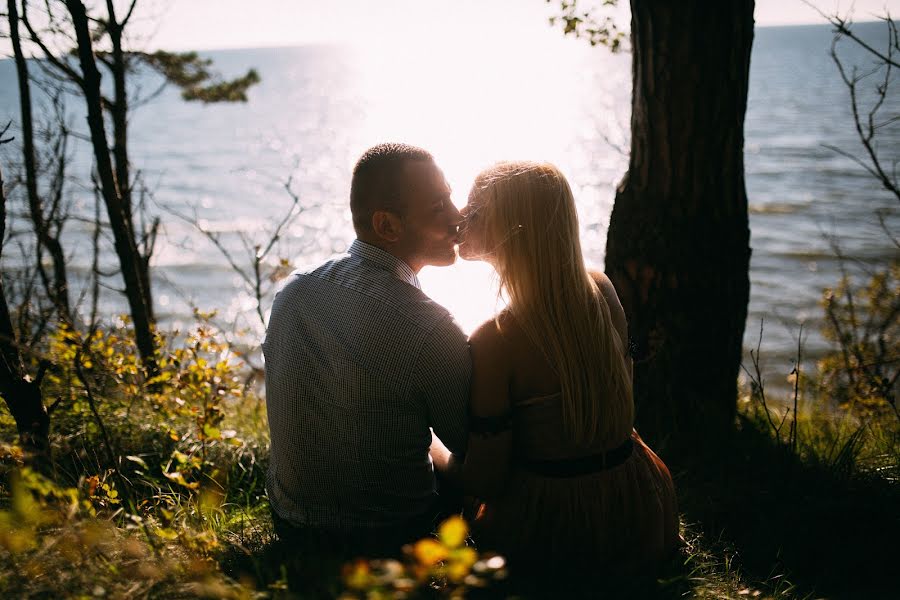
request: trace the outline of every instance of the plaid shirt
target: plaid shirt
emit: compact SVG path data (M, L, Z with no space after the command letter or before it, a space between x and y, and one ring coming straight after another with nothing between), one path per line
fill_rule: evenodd
M435 497L435 479L428 451L431 441L430 426L452 452L464 453L466 440L466 423L471 364L466 337L447 310L429 299L421 290L416 275L407 264L377 247L355 240L346 254L308 272L295 273L275 298L263 348L265 359L267 409L271 440L267 490L272 507L279 516L293 524L342 529L396 525L425 513Z

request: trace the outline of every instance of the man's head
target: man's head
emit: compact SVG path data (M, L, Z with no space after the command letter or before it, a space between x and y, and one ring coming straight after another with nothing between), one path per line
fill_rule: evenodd
M404 144L389 143L376 146L366 151L354 167L350 195L353 223L359 240L378 246L405 261L416 273L425 265L442 266L452 264L456 256L454 248L460 216L450 197L451 191L443 175L428 152L420 148Z

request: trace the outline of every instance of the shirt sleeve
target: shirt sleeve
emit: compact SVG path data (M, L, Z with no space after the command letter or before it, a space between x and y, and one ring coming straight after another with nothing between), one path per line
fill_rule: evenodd
M449 316L430 332L424 341L416 361L413 382L425 405L429 416L429 425L453 454L462 454L466 451L468 403L471 374L471 359L467 338L455 321Z

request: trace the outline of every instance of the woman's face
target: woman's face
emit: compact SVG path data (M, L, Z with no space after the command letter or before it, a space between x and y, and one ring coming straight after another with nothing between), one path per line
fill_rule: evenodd
M489 262L491 258L486 250L487 244L483 215L481 213L484 203L484 197L479 198L474 191L470 192L467 204L460 212L463 218L459 234L459 254L462 259L473 261L483 260Z

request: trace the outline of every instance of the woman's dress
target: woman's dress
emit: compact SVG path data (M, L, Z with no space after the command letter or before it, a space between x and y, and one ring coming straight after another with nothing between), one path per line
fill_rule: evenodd
M633 429L629 440L613 448L578 448L570 441L563 425L560 393L514 402L512 414L512 465L501 495L481 504L474 525L475 539L481 549L498 551L509 559L511 567L523 570L535 568L545 572L576 572L608 570L620 574L644 571L670 554L679 543L679 523L673 482L667 467Z

